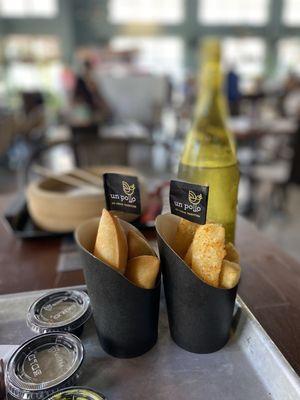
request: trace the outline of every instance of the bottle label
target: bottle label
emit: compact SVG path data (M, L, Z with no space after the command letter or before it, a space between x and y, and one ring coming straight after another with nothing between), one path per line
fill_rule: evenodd
M139 185L138 178L134 176L123 175L114 173L104 173L103 176L103 180L105 193L106 203L106 208L109 210L116 210L139 215L141 214L141 205Z
M195 223L202 224L206 224L207 205L208 201L209 187L180 181L171 180L170 185L170 195L169 197L171 213Z

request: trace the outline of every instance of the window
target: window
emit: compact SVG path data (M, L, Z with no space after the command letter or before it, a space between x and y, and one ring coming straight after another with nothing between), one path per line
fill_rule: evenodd
M0 0L0 15L4 17L18 18L31 17L50 18L56 16L58 12L58 4L57 0Z
M44 61L48 60L57 59L60 57L60 51L59 42L57 38L52 36L47 36L19 35L9 35L4 39L3 43L4 55L6 60L11 61L15 60L24 61Z
M300 1L298 0L285 0L284 4L283 15L283 22L287 25L300 25Z
M183 44L181 39L170 37L157 37L153 38L145 37L117 37L111 40L111 47L116 50L129 50L133 49L138 51L136 61L136 66L144 71L171 75L175 79L180 78L182 74L183 62Z
M61 81L62 67L59 61L55 61L40 65L34 63L22 62L16 61L18 62L12 62L7 69L6 77L6 81L5 83L8 90L22 90L26 91L37 90L41 90L48 91L52 93L59 93L61 89Z
M267 22L268 13L269 0L204 0L200 0L200 5L198 8L198 17L201 22L205 24L220 24L224 25L237 24L262 25Z
M246 90L251 87L252 83L258 78L262 76L264 72L266 47L265 43L262 39L254 37L240 38L230 38L223 39L222 44L223 58L226 70L230 67L234 67L241 77L241 84L243 89Z
M183 0L112 0L109 3L109 20L113 23L127 23L131 22L144 23L167 23L174 24L182 21L183 17Z
M300 38L286 38L288 39L283 39L279 41L278 52L278 67L279 73L285 74L288 72L293 72L300 73Z

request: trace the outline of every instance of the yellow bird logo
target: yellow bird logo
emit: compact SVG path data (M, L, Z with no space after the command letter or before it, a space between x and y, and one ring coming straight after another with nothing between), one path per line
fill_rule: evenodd
M190 203L194 205L198 205L202 199L202 194L196 195L193 191L189 190L188 197Z
M126 181L122 181L122 187L125 194L129 196L133 195L135 188L135 184L129 185Z

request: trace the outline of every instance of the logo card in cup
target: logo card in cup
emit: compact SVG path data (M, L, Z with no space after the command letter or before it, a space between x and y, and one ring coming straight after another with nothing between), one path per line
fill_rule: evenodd
M205 224L206 222L207 206L208 202L209 186L203 186L181 181L171 180L170 183L170 194L169 198L171 211L173 215L174 214L178 216L199 224Z
M113 210L122 211L126 213L132 213L137 215L141 215L141 202L139 185L138 178L134 176L123 175L114 173L105 173L103 176L104 188L105 190L106 206L108 210Z

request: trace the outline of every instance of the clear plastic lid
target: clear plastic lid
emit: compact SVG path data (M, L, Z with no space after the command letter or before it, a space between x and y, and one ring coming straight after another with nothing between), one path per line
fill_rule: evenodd
M32 330L38 333L44 333L58 331L63 331L72 332L82 326L91 316L91 309L89 296L85 292L78 290L60 290L50 292L37 299L30 307L27 313L27 324Z
M72 387L64 389L52 394L45 399L43 400L106 400L106 397L104 395L89 388L81 387Z
M55 333L49 333L37 336L26 342L17 349L9 360L6 371L6 384L8 393L14 397L20 399L37 399L43 398L58 390L75 384L78 378L80 369L84 355L84 349L80 340L74 334L57 332Z

